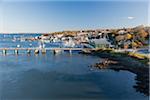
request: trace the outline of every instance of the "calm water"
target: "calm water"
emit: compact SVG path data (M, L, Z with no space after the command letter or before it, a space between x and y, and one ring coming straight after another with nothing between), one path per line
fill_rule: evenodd
M148 96L146 96L142 93L136 91L136 89L132 87L135 86L137 81L135 80L136 76L135 74L125 71L121 71L117 72L112 70L101 70L93 69L88 66L98 62L101 58L91 56L87 56L76 53L70 54L66 52L60 54L54 55L50 51L45 55L40 54L38 55L30 54L32 55L22 54L16 56L12 54L5 55L0 55L0 100L70 100L74 99L89 100L148 100ZM4 44L1 41L0 44ZM6 43L7 45L10 43Z

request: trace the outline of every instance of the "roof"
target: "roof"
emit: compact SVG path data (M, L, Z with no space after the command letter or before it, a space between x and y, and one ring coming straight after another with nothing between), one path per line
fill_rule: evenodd
M91 42L94 42L96 44L110 44L112 43L108 42L106 38L102 38L100 39L92 39Z

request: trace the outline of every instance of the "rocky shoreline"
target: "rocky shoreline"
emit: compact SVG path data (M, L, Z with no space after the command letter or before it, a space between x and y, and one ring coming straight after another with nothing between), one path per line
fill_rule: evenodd
M123 70L131 72L135 74L136 74L136 79L135 77L136 83L136 85L132 87L136 89L136 91L143 93L143 94L148 96L150 95L149 90L149 65L147 63L143 63L139 61L139 59L128 56L126 53L112 53L111 51L103 50L99 50L97 51L91 51L90 53L88 52L89 53L82 52L82 54L93 55L93 56L97 56L103 59L104 60L101 60L97 63L93 65L90 66L95 68L102 69L111 69L117 71Z
M97 51L93 51L86 53L87 52L82 52L82 54L97 56L101 58L106 59L109 61L109 65L115 66L112 68L116 68L116 66L120 66L121 69L127 70L132 72L136 74L139 73L143 72L142 71L146 72L146 74L149 74L149 64L148 66L149 59L145 58L146 59L139 59L132 57L128 55L126 54L128 53L115 53L110 50L95 50ZM136 70L139 69L141 70Z

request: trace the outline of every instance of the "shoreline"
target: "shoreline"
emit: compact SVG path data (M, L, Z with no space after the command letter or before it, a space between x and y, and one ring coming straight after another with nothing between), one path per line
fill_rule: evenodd
M93 56L97 56L104 59L108 59L113 61L117 61L120 65L133 67L134 68L138 68L142 67L143 68L148 68L149 70L149 63L148 65L149 61L149 58L142 58L142 59L137 57L136 54L132 54L129 52L115 52L112 50L106 50L108 49L104 50L100 49L98 50L93 50L89 52L84 52L86 51L81 52L81 54L91 55Z
M82 54L90 55L95 56L97 56L103 59L108 61L109 63L105 65L103 65L103 62L105 62L105 61L99 62L95 64L90 66L91 67L93 67L99 69L99 70L104 69L110 69L116 71L125 70L123 71L128 71L135 74L136 85L133 86L137 92L143 93L144 95L148 96L150 95L149 90L149 68L148 61L149 63L149 58L143 60L148 60L143 63L139 61L140 59L135 58L127 54L130 54L125 52L123 53L115 53L110 50L96 50L98 51L93 51L86 53L87 52L82 52Z
M109 65L109 69L124 70L126 70L136 74L144 74L149 75L149 66L148 64L149 60L148 58L142 59L135 58L134 56L130 56L129 53L123 52L125 53L115 53L110 50L100 50L96 51L92 51L90 55L97 56L104 59L108 59L108 60L117 62L117 64L110 63Z

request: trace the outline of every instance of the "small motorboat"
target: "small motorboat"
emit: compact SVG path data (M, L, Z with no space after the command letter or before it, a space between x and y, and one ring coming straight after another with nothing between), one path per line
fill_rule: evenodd
M17 47L18 48L22 47L18 44Z

